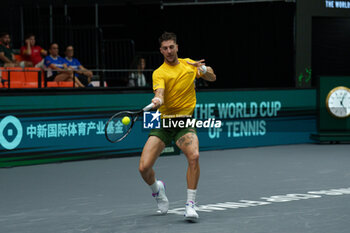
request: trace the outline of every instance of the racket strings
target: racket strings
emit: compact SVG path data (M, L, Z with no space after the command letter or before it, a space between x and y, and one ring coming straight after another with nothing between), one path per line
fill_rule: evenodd
M107 139L113 142L119 141L120 140L124 137L125 137L132 125L132 122L133 120L131 115L126 113L121 113L116 115L112 118L110 120L107 124L106 127L106 133ZM131 119L129 123L130 124L123 124L122 120L123 120L124 117L128 117Z

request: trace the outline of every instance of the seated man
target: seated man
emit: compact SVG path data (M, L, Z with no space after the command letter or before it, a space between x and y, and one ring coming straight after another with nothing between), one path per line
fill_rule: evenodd
M43 60L43 57L47 56L47 51L38 45L36 45L35 35L33 34L28 34L25 38L25 45L21 47L20 52L20 53L22 57L25 61L32 62L33 66L40 67L43 65L40 65Z
M47 80L50 81L73 81L73 73L72 69L67 66L65 59L59 56L59 47L57 43L52 43L49 48L49 56L45 57L45 65L47 68ZM75 79L75 86L78 87L84 87L84 86L76 77Z
M90 84L93 73L87 69L82 65L81 64L78 59L74 58L74 50L73 46L70 45L66 47L65 56L66 54L65 61L67 63L68 67L73 69L75 73L75 75L83 85L87 86Z
M11 42L10 35L7 33L1 33L0 36L0 67L30 67L34 65L30 62L24 61L20 62L16 60L13 52L11 48L10 47L10 40Z

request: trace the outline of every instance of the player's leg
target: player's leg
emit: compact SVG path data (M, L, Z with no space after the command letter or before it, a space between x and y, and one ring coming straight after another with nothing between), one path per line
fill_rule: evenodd
M189 132L179 138L176 143L179 148L180 148L185 155L188 161L187 178L187 183L188 189L197 189L200 174L199 157L199 143L197 135L195 133Z
M199 155L199 143L198 138L194 129L186 129L187 133L180 137L176 142L177 146L181 149L186 156L188 161L187 178L187 197L185 215L185 219L189 220L194 221L199 218L199 217L195 210L195 201L198 183L200 174Z
M152 195L155 199L157 203L159 212L163 214L167 213L169 206L169 202L165 194L165 186L163 182L155 179L155 173L153 169L153 165L154 165L157 159L165 147L165 143L157 136L149 136L149 137L143 149L140 160L139 165L139 171L144 181L148 184L152 191Z
M147 141L143 149L140 160L139 165L139 171L141 175L144 180L148 185L152 185L155 181L155 175L154 173L153 166L155 162L165 147L165 145L163 141L157 137L155 136L150 136Z

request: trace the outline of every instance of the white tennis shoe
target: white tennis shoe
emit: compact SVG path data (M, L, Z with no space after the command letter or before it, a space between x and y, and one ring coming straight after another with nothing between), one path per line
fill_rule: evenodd
M152 195L155 199L157 203L158 207L158 212L160 212L162 214L166 214L169 208L169 202L166 196L165 191L165 185L163 181L157 180L157 185L158 183L159 190L157 193L153 193Z
M193 222L195 222L199 219L199 215L197 213L195 209L195 203L191 201L187 202L189 203L186 203L185 213L184 214L185 220Z

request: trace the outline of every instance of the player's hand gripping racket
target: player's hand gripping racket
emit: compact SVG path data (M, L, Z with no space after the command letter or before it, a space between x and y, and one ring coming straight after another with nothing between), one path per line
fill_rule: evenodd
M105 126L105 135L107 140L113 143L119 142L122 140L129 134L137 119L144 111L148 111L152 109L154 106L153 102L145 107L141 110L133 112L131 111L122 111L117 113L110 118Z

